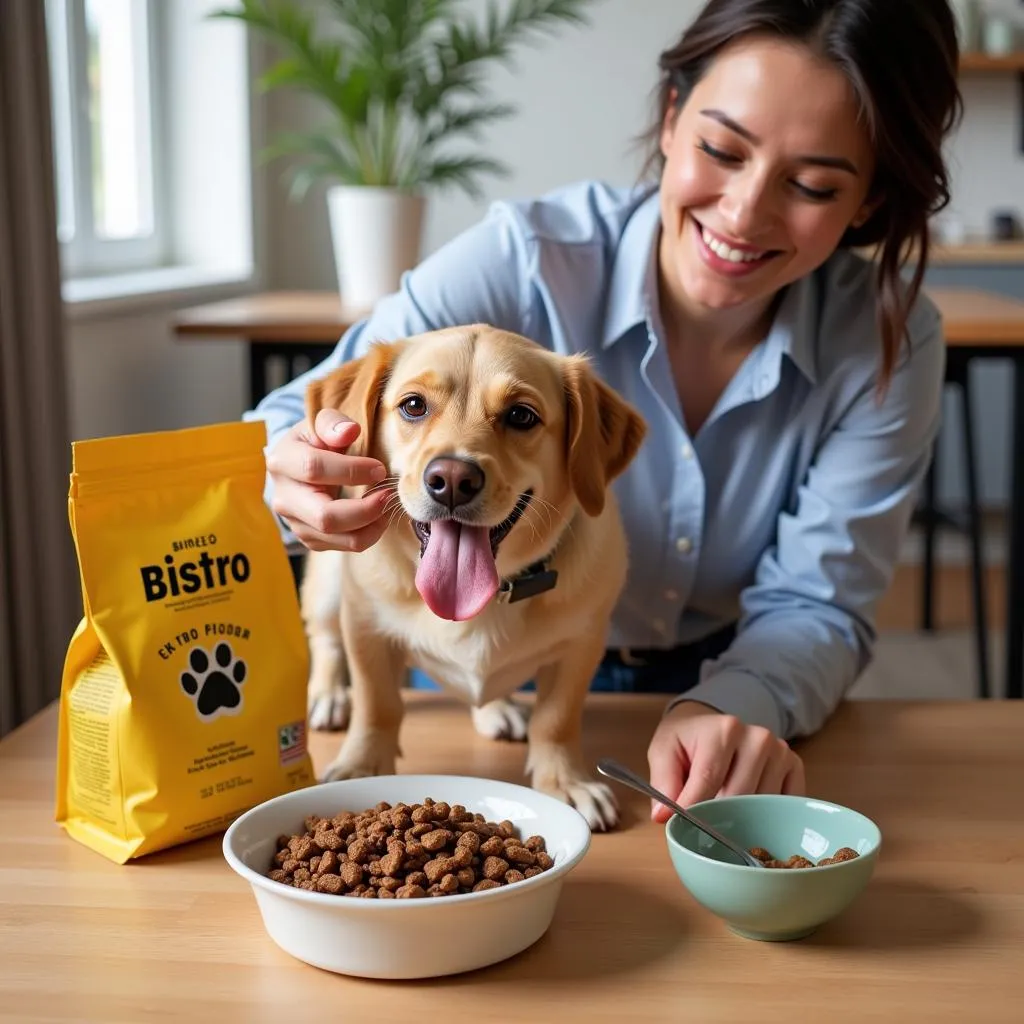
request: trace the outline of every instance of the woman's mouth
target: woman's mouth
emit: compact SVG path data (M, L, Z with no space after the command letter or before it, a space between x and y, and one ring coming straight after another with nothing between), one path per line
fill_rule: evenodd
M732 245L690 216L698 249L705 264L718 273L734 277L747 275L759 269L780 254L780 250L770 249L758 249L748 246L741 246Z

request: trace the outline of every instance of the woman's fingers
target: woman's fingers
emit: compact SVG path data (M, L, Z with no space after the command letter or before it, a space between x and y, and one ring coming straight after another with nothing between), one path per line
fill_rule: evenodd
M335 498L308 485L286 478L281 478L275 482L272 506L274 511L288 522L296 536L305 543L305 534L322 542L327 537L335 537L362 529L380 520L387 504L394 496L390 489L382 488L354 498ZM337 550L349 550L347 546L337 545Z

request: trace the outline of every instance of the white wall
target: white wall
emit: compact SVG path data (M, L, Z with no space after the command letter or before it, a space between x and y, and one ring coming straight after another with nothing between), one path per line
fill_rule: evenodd
M488 137L490 154L513 166L509 179L487 179L485 201L476 202L455 193L433 197L424 242L429 252L480 217L490 199L530 195L575 179L593 177L620 184L632 183L641 165L636 151L630 148L631 139L648 124L658 53L672 42L701 6L701 0L602 0L591 8L591 28L561 28L558 37L517 54L515 72L496 67L488 79L494 98L519 106L519 116L491 128ZM972 232L984 231L991 209L1008 205L1024 212L1022 139L1020 95L1014 75L966 77L962 84L967 106L963 128L948 147L954 176L954 208ZM270 250L267 278L273 286L333 287L333 270L322 188L313 190L301 205L288 202L283 188L275 179L269 198ZM309 122L320 114L315 106L276 94L267 99L267 130L271 135Z

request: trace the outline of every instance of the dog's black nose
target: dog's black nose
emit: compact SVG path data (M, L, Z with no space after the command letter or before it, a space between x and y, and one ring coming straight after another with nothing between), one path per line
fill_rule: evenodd
M484 487L485 476L481 467L473 461L449 456L442 456L434 459L428 464L424 472L424 484L432 497L452 510L473 500Z

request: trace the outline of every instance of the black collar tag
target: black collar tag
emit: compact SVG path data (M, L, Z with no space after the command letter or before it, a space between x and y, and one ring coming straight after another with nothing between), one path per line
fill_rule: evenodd
M551 590L556 586L558 575L557 570L547 569L544 562L539 562L531 566L521 574L509 580L502 581L499 591L499 599L505 603L513 603Z

